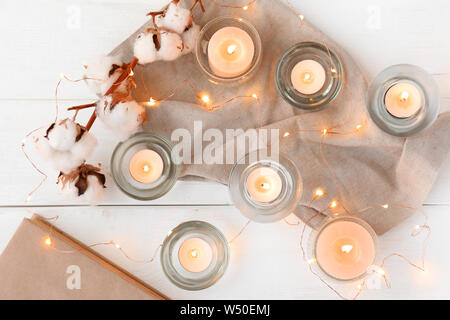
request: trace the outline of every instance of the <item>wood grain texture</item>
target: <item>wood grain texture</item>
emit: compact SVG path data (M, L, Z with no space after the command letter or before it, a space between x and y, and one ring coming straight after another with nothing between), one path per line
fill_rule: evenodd
M20 143L27 132L34 128L49 124L55 116L54 90L61 71L73 78L81 77L83 63L93 56L108 52L146 21L145 13L162 7L168 0L82 0L62 1L2 0L0 4L0 27L3 39L0 55L3 75L0 81L0 104L3 112L0 121L0 253L6 245L23 217L30 214L22 206L27 193L41 178L25 160L20 150ZM418 0L374 1L290 0L304 16L343 46L366 72L369 80L387 66L397 63L410 63L420 65L432 73L442 89L442 110L450 110L450 39L446 33L450 26L450 3L445 0L434 0L431 4ZM30 204L38 213L46 216L61 215L58 226L83 242L89 243L115 239L134 257L145 258L163 239L168 230L185 220L200 219L213 223L230 239L247 221L231 206L226 187L212 183L180 182L166 197L150 203L132 200L126 197L110 182L107 197L101 207L86 207L74 202L66 202L56 193L54 172ZM172 298L323 299L336 297L308 272L298 250L299 230L282 222L272 225L252 224L232 246L231 265L224 278L212 288L192 293L175 288L164 276L158 260L150 265L135 264L126 260L112 248L99 248L99 252ZM393 286L391 290L382 289L365 293L362 298L396 299L401 298L450 298L449 255L442 245L449 243L450 211L450 156L443 167L426 203L433 232L427 259L429 271L423 275L396 259L389 263L388 270ZM383 252L387 253L397 248L418 260L420 253L418 242L406 241L410 230L421 216L415 216L381 238ZM94 97L82 83L74 84L65 82L60 89L60 110L72 105L91 102ZM107 169L111 152L118 141L98 122L92 130L101 143L92 158L93 162L102 162ZM79 120L86 121L90 114L81 111Z

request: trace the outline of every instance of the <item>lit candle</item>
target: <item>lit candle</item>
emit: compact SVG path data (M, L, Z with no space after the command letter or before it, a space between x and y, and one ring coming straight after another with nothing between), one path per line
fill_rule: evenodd
M133 179L140 183L149 184L154 182L160 178L162 174L164 166L163 160L161 156L156 152L152 150L145 149L137 152L131 157L129 164L129 171Z
M195 273L200 273L208 268L212 261L213 254L211 246L207 242L202 239L198 238L189 238L182 243L179 249L178 254L178 258L180 263L184 269L190 272Z
M372 265L376 254L376 246L373 238L370 232L360 224L356 222L345 220L329 223L319 234L316 243L316 258L317 262L325 272L334 277L341 280L347 280L354 279L364 274L369 266Z
M417 86L411 83L405 82L399 82L390 87L385 96L385 105L388 112L392 115L399 118L406 118L410 117L414 115L419 111L423 104L421 92Z
M321 64L316 61L312 60L305 60L298 62L292 70L291 75L291 80L292 84L297 91L303 94L310 95L315 93L319 91L324 86L326 78L326 73L324 68Z
M245 31L236 27L224 27L213 34L208 45L208 58L210 67L215 74L221 77L232 78L240 75L246 72L250 67L253 60L255 49L253 41L249 34Z
M282 181L280 176L277 171L272 168L268 167L263 167L261 168L256 168L248 175L246 183L246 187L249 194L252 199L258 202L265 203L269 203L273 201L278 198L281 193L282 189Z

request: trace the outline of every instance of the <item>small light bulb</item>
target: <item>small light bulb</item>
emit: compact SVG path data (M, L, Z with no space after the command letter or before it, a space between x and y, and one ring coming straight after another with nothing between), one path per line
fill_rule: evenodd
M337 73L337 70L335 68L331 68L330 72L331 70L331 73Z
M148 106L155 106L156 104L156 100L151 97L149 100L148 104L150 105Z
M243 7L241 8L245 11L248 10L249 6L248 8L248 5L246 5Z
M356 126L356 130L360 130L362 127L363 126L359 124Z
M323 129L322 132L323 135L325 136L327 134L328 130L327 129Z
M118 244L114 244L114 246L118 249L120 249L120 245Z
M252 94L252 96L254 99L258 99L257 95L255 94L256 93Z
M44 241L44 244L47 246L51 246L53 242L51 238L49 237L51 236L47 236Z
M290 134L289 132L285 132L283 135L283 137L287 137L291 135Z
M205 95L202 95L201 100L205 103L209 103L210 101L210 100L209 96Z
M384 276L385 275L385 271L383 269L379 268L376 272L381 275Z
M307 262L307 263L311 265L312 264L316 262L316 259L314 258L310 258L312 259L308 259Z
M298 16L301 21L303 22L304 18L304 16L300 14Z
M134 76L134 71L132 70L130 70L129 76Z
M385 204L381 206L385 209L388 209L389 207L389 205L387 204Z
M316 197L322 197L324 194L324 190L319 188L320 189L316 189L315 194Z
M332 201L330 204L330 208L335 208L337 205L337 201Z

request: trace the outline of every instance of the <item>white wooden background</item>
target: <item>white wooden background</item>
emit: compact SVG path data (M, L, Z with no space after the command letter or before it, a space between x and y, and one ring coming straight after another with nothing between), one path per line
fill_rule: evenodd
M1 59L0 92L1 115L0 122L0 253L6 245L24 216L30 216L23 203L27 193L41 179L21 154L20 142L30 129L52 122L54 116L54 89L61 71L75 79L81 75L83 63L90 57L108 52L146 21L145 12L163 7L165 0L0 0ZM305 17L338 41L368 73L370 79L387 66L398 63L418 64L433 73L441 88L443 110L450 110L450 76L441 73L450 72L450 3L446 0L373 0L369 1L351 0L290 0ZM51 175L29 205L33 211L45 216L61 215L58 226L87 244L114 239L133 257L144 258L149 256L171 228L188 219L200 219L213 223L230 238L237 233L246 221L230 203L226 187L210 183L179 182L166 197L150 203L138 202L125 197L110 182L107 197L101 206L93 208L75 203L67 203L56 194L55 173ZM198 292L189 292L176 288L164 276L158 260L151 264L135 264L126 260L112 247L97 248L100 252L172 298L203 299L215 298L232 299L335 299L335 295L308 272L299 252L299 229L281 222L269 225L251 224L241 237L232 244L230 266L224 277L214 287ZM367 291L361 298L397 299L402 298L450 298L450 231L450 158L448 158L423 209L429 214L433 232L427 256L427 272L423 273L410 268L401 260L393 260L387 265L393 288ZM415 216L381 238L382 253L399 250L418 262L420 255L420 241L409 240L409 231L421 218ZM65 83L60 89L60 104L64 107L91 101L93 97L84 86ZM97 122L92 131L102 143L93 157L93 163L100 161L106 164L117 141Z

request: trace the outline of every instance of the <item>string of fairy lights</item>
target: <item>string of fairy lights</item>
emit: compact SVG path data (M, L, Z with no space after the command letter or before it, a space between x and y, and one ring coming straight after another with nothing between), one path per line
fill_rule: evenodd
M283 132L281 139L287 139L301 133L321 135L319 148L321 158L327 169L336 187L338 195L337 199L332 199L327 207L318 211L306 221L290 222L284 218L285 223L290 226L299 226L303 224L300 234L300 250L303 259L307 264L311 273L315 275L319 280L342 299L355 299L360 296L365 287L368 274L356 284L356 293L348 298L311 267L316 261L307 258L304 242L304 236L307 226L316 218L329 212L333 212L338 208L342 208L346 215L355 216L367 211L381 208L387 210L394 208L399 208L421 213L424 217L423 223L415 226L410 235L412 237L417 237L425 230L427 234L422 244L421 262L417 264L401 254L396 252L389 254L382 259L377 269L372 271L384 279L386 286L390 288L390 283L386 275L385 266L388 260L395 257L403 260L412 267L424 272L425 268L426 245L431 233L431 228L428 224L428 217L423 210L400 204L386 203L373 205L355 212L350 211L343 204L344 197L341 186L335 173L324 153L325 140L334 135L356 135L364 129L366 120L360 122L353 126L353 130L340 130L348 125L353 106L353 94L345 78L340 75L333 64L331 53L321 34L306 24L304 15L298 13L290 1L286 0L286 3L299 20L299 29L306 28L317 36L327 49L330 62L328 71L332 77L342 77L344 85L349 95L349 107L343 119L335 125L320 129L316 128L287 131ZM221 108L237 99L251 99L257 102L258 114L259 127L263 127L260 98L254 93L250 95L240 95L229 98L220 103L214 104L212 99L206 92L200 91L187 79L178 84L170 94L165 97L157 99L151 95L141 72L143 86L149 98L145 105L149 108L156 108L176 95L183 85L189 86L199 101L199 106L206 111L211 112ZM128 255L126 251L115 241L93 243L87 247L91 248L102 246L111 246L119 250L126 259L136 263L150 263L154 261L159 250L163 244L158 245L151 257L147 259L136 259ZM139 63L136 57L126 67L122 73L105 94L105 96L109 95L127 79L133 80L135 66ZM28 195L25 202L29 202L32 196L42 185L48 177L33 161L25 150L25 141L41 127L27 134L21 144L21 148L27 159L35 170L43 176L42 180ZM62 81L78 82L87 80L102 81L106 80L91 78L71 79L62 73L55 89L56 115L55 123L58 119L59 108L58 101L58 90ZM225 5L216 0L209 0L215 5L220 7L247 11L258 0L252 0L242 5ZM324 188L320 187L313 191L312 198L305 207L313 210L313 203L317 200L329 195ZM62 253L72 253L78 250L69 251L61 250L55 247L52 231L42 241L44 246ZM67 111L76 111L73 117L75 121L79 111L96 107L97 102L71 107ZM227 242L230 244L235 241L245 230L251 222L249 219L236 235ZM85 128L89 131L97 116L95 110ZM194 0L191 12L198 4L204 12L203 0ZM59 216L45 219L53 222L58 220Z

